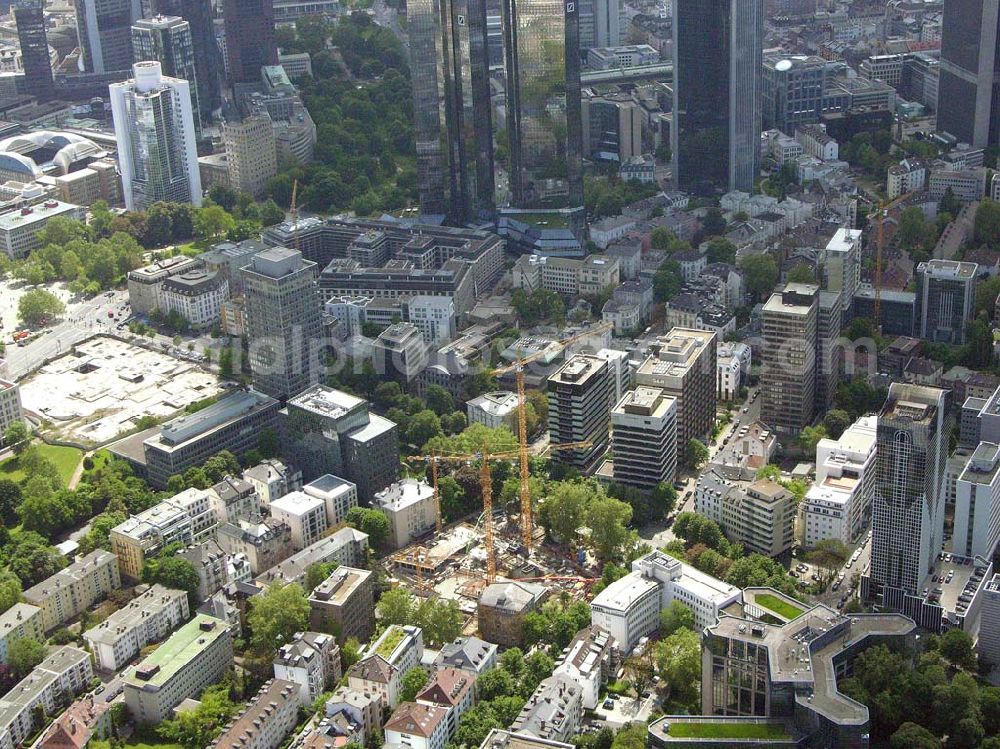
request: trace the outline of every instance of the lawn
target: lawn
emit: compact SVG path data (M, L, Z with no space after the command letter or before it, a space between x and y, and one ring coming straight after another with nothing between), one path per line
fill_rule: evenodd
M754 601L762 607L771 611L788 620L795 619L803 613L803 609L795 606L776 596L769 594L759 594L754 596Z
M83 452L79 448L60 446L55 446L39 443L36 446L40 454L53 462L56 466L64 484L68 484L83 456ZM24 478L24 474L19 470L17 457L12 457L0 463L0 478L5 478L20 482Z
M779 724L767 723L721 722L670 722L667 735L677 738L744 739L767 739L776 740L787 739L788 735L783 726Z

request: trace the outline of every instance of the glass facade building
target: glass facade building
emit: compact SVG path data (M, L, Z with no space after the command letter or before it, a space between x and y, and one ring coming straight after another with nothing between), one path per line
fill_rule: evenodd
M277 51L274 39L274 12L271 0L224 0L224 21L226 50L229 66L230 79L232 83L257 83L261 81L261 67L277 64Z
M674 7L673 34L675 65L673 149L675 161L675 181L680 190L701 195L719 194L736 189L751 192L759 171L762 93L763 0L676 0Z
M131 35L131 26L142 17L140 0L75 0L77 31L87 72L104 73L129 70L133 62Z
M490 94L487 13L485 0L411 0L407 4L407 24L410 43L419 187L421 208L425 214L441 214L458 224L493 218L494 210L493 144Z
M41 98L50 98L54 88L42 0L24 0L13 5L13 12L21 51L24 74L24 91Z
M190 24L197 79L198 99L201 110L202 119L208 121L213 111L221 108L221 88L220 84L223 68L222 57L216 40L213 19L212 0L154 0L151 11L144 15L180 16Z
M948 105L938 109L938 129L976 147L983 147L1000 143L1000 53L1000 7L995 0L949 0L944 11L941 40L939 99Z
M174 16L157 16L150 19L140 19L132 28L133 53L136 61L156 60L160 62L163 74L188 81L196 127L199 123L199 95L193 43L190 24L182 18Z
M507 101L507 126L511 156L510 183L513 207L533 209L583 206L581 166L582 138L578 0L503 0Z

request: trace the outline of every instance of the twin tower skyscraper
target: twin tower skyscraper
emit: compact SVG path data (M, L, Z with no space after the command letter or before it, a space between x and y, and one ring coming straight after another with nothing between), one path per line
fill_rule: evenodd
M451 222L460 224L493 219L499 202L509 202L512 208L531 210L570 208L583 213L580 26L581 0L501 0L505 74L505 127L501 130L494 124L487 38L486 0L407 0L407 16L413 86L418 184L422 213L443 215ZM720 194L733 189L751 190L759 169L763 27L763 0L674 0L674 120L671 134L677 187L696 194ZM494 161L494 142L508 152L509 185L498 184Z

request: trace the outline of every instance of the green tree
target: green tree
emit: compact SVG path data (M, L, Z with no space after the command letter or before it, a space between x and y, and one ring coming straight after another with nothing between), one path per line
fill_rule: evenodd
M670 690L671 696L680 700L690 700L697 695L701 669L701 649L700 636L691 629L681 628L657 644L655 652L656 660L660 676Z
M661 610L659 620L659 632L661 639L668 637L680 629L685 629L695 630L695 620L693 610L679 601L674 600L665 608Z
M264 592L251 599L247 620L251 633L251 645L258 654L269 658L282 645L290 640L295 633L306 629L309 622L310 607L306 595L301 586L295 583L285 585L280 582L274 582L269 585Z
M388 519L385 514L375 509L358 507L352 507L346 517L347 524L356 529L369 535L369 542L373 548L380 548L388 539L390 527Z
M972 640L966 632L957 628L952 628L939 637L939 650L953 665L970 671L975 672L977 663Z
M406 432L406 441L413 445L422 446L432 439L443 435L440 419L434 411L427 409L416 413L411 419Z
M719 208L715 207L711 207L707 211L701 222L703 230L706 236L714 236L724 234L727 224Z
M307 591L311 591L327 579L335 569L339 566L337 562L332 561L330 562L317 562L312 564L307 567L305 589Z
M200 696L198 706L193 710L179 711L175 718L161 722L156 727L156 733L164 740L178 744L186 749L201 749L212 744L235 714L238 706L229 698L229 688L227 684L218 684L207 687Z
M902 249L909 250L924 250L936 240L935 232L932 226L927 223L924 216L921 206L909 206L903 210L896 236Z
M764 296L772 291L779 278L779 268L774 258L770 255L765 253L748 255L742 258L739 264L741 268L745 272L747 288L755 302L761 301Z
M965 365L973 369L985 369L991 366L995 360L993 349L993 335L991 326L985 317L981 317L966 324L966 342L962 358Z
M802 450L808 454L814 454L818 443L822 439L827 438L826 426L820 425L818 426L809 426L804 428L800 434L799 439L799 444Z
M428 682L428 675L427 671L420 667L412 667L402 675L399 698L401 702L413 702L418 694Z
M942 745L941 740L928 730L922 726L912 722L905 722L892 735L889 743L890 749L941 749Z
M18 316L22 323L31 326L38 326L44 320L60 315L65 311L65 305L52 293L43 289L35 288L24 293L18 301Z
M9 425L3 432L3 445L11 448L16 455L19 455L28 447L31 433L26 423L22 420L16 420Z
M696 438L692 438L687 444L685 454L685 461L688 467L694 470L698 470L709 461L709 452L705 444Z
M828 575L832 576L835 572L845 564L850 555L850 551L843 542L838 539L830 538L819 541L806 554L807 561L827 571Z
M816 273L814 268L806 263L798 263L787 273L787 281L790 283L804 283L808 284L816 282Z
M504 668L495 668L488 671L476 680L476 686L480 701L491 701L499 697L509 696L515 693L516 687L514 676Z
M591 500L586 512L587 522L591 532L590 541L598 558L604 561L624 557L626 549L634 534L627 527L632 515L632 509L628 504L612 497L598 496Z
M10 479L0 479L0 524L7 526L11 526L17 523L17 518L16 509L22 500L23 496L20 485L16 482Z
M653 287L654 297L659 303L668 301L678 294L683 284L683 275L681 265L674 260L666 259L659 267L653 278Z
M236 221L219 205L207 205L197 211L194 222L195 232L199 237L210 240L216 240L235 227Z
M434 385L428 387L424 395L424 399L428 408L439 416L444 416L454 411L454 400L449 392L440 386Z
M823 424L828 436L833 439L838 439L852 422L849 414L845 411L841 409L832 409L824 415Z
M976 211L974 222L974 241L978 244L984 244L995 250L1000 244L1000 204L986 197L980 203Z
M407 625L412 623L415 615L415 599L405 588L399 587L388 590L382 594L376 607L380 623L387 625Z
M541 509L540 519L547 531L560 541L568 542L575 539L578 529L587 522L587 514L590 503L595 493L604 493L597 486L583 482L559 482L550 489L550 494Z
M23 637L12 642L9 647L7 660L16 679L23 679L45 658L47 650L44 644L30 637Z
M439 646L452 641L460 635L464 624L464 618L456 601L449 599L424 599L417 606L414 618L416 624L423 629L424 636L428 642Z
M735 264L737 248L732 242L721 237L715 237L707 241L706 250L707 259L709 263L717 263L721 262L731 264Z
M156 558L148 559L143 567L142 574L143 581L150 584L157 583L172 589L183 590L188 593L190 605L192 609L196 604L197 591L200 580L197 572L192 564L184 558L175 556L169 556L165 558Z

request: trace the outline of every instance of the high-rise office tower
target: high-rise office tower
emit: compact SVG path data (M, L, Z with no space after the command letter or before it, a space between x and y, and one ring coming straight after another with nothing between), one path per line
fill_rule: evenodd
M273 247L254 256L251 264L242 270L244 280L247 335L249 339L249 360L254 388L275 398L284 399L297 395L316 382L319 376L318 357L322 334L321 319L321 303L316 283L318 271L315 263L303 259L299 251L281 247Z
M21 51L22 65L24 72L24 91L43 99L51 97L54 87L44 14L43 0L22 0L14 4L13 11Z
M759 172L762 105L763 0L676 0L674 6L673 39L675 68L672 141L674 158L674 180L679 189L701 195L718 194L737 189L751 192Z
M932 259L918 265L916 271L917 290L915 311L917 336L937 342L959 345L964 343L966 326L973 318L976 282L978 274L978 264L940 259Z
M189 83L189 87L196 126L200 124L200 109L198 97L198 89L191 29L190 23L180 17L159 15L149 19L140 19L132 26L132 42L135 61L159 61L164 75L185 80Z
M1000 79L997 75L1000 65L1000 9L996 0L949 0L942 21L939 89L938 128L975 147L983 147L1000 143Z
M190 24L198 86L198 97L203 121L209 120L213 112L221 107L220 79L223 75L223 61L215 36L213 17L212 0L152 0L150 16L156 14L181 17Z
M141 61L133 66L134 79L109 85L125 202L128 211L143 210L158 201L189 202L200 207L202 200L202 190L197 158L194 119L189 83L185 80L163 76L159 61Z
M675 478L677 459L676 424L677 400L657 388L640 386L624 395L611 412L612 434L613 476L616 482L645 490L652 490L661 482L672 482Z
M815 406L815 389L817 385L817 342L819 319L819 287L813 284L787 284L784 290L774 293L764 305L762 313L762 329L764 342L762 382L766 383L763 392L761 419L783 436L794 437L811 423Z
M261 67L277 64L277 51L274 39L274 29L273 8L271 0L224 0L224 20L226 51L229 67L230 79L232 83L246 82L255 83L261 81Z
M609 397L610 377L608 365L605 360L590 355L575 355L547 379L548 404L548 422L552 444L562 444L586 442L591 444L574 449L558 451L558 461L585 471L603 453L608 445L609 429Z
M513 207L534 209L583 206L581 163L582 143L579 37L579 3L575 0L503 0L508 135L510 144L510 183Z
M862 578L862 598L875 600L885 609L915 613L921 610L921 587L943 542L945 504L941 487L947 457L948 437L945 425L946 391L926 386L893 383L878 419L876 462L876 483L874 492L870 573ZM940 627L940 612L938 608L935 630Z
M129 70L133 62L131 26L142 17L140 0L76 0L75 4L78 36L87 72L104 73Z
M621 0L580 0L579 5L579 44L581 52L589 48L600 48L621 46L621 31L623 8Z
M265 108L261 107L240 120L226 120L221 127L225 149L230 186L259 198L264 194L268 181L277 174L277 155L273 122Z
M422 213L442 214L458 224L491 217L494 212L493 152L486 5L485 0L411 0L407 5L407 24L410 43L411 75L413 86L419 192Z

